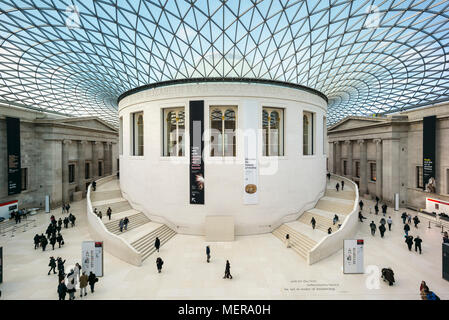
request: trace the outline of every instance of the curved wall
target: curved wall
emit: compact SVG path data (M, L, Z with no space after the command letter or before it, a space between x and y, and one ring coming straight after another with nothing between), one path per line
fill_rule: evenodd
M306 91L266 84L232 83L201 83L168 86L141 91L124 97L119 103L119 115L122 119L121 142L123 146L120 158L120 185L125 198L133 205L139 207L153 220L165 223L169 220L178 233L191 234L204 234L205 217L209 215L233 215L235 225L235 233L239 235L269 232L283 217L301 212L312 203L317 201L325 188L326 158L323 147L324 129L325 124L323 120L328 105L322 97ZM186 132L189 133L189 102L193 100L204 100L204 139L205 205L190 205L190 171L189 137L185 137L185 157L163 157L163 130L162 125L164 108L185 107ZM209 115L210 106L228 106L237 106L237 157L211 157L208 130L210 126ZM259 165L258 188L258 203L251 205L244 204L244 147L243 134L238 130L244 126L244 117L254 117L258 119L258 153ZM276 157L262 157L262 107L284 108L284 156ZM131 156L132 130L131 113L143 111L144 123L144 156ZM315 155L303 156L302 134L303 130L302 123L303 111L315 112L314 138ZM245 112L245 107L255 111L251 113Z

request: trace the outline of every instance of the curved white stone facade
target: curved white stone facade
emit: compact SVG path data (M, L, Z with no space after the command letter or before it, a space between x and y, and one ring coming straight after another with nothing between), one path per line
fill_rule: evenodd
M325 149L325 117L327 102L320 96L307 91L275 85L240 83L201 83L197 84L182 84L145 90L124 97L119 103L119 115L121 119L120 183L122 192L132 205L146 213L153 220L165 223L175 228L178 233L193 234L203 234L206 215L234 216L235 235L253 234L269 232L278 224L295 218L306 209L312 208L325 189L326 160ZM189 101L204 100L204 204L190 204ZM236 106L236 157L211 157L209 135L211 106ZM257 186L258 200L256 204L244 204L244 133L245 117L256 118L258 125L258 181ZM181 157L163 157L163 108L184 107L186 120L185 155ZM262 156L262 113L264 107L282 108L284 116L284 155L277 157ZM131 113L143 112L144 125L144 156L132 156L132 126ZM314 154L305 156L303 152L303 112L314 113Z

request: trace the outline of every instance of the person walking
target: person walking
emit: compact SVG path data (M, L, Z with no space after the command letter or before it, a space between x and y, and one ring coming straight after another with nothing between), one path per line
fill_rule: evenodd
M62 235L59 233L58 234L56 238L57 243L58 241L59 248L61 248L61 245L64 245L64 243Z
M379 212L379 208L377 204L374 206L375 213L377 216Z
M66 285L64 279L60 281L58 286L57 291L59 298L59 300L65 300L65 298L67 291L68 290Z
M62 205L62 214L66 213L65 212L66 207L64 203Z
M59 272L63 274L64 274L64 264L66 261L65 259L63 262L61 257L58 257L57 260L57 267Z
M98 282L98 279L95 274L91 271L90 272L90 273L88 277L88 282L90 286L91 292L91 293L95 293L94 292L95 283Z
M66 216L63 221L64 227L65 228L67 229L68 227L69 220L67 216Z
M381 223L379 227L379 229L381 237L382 239L384 236L384 232L385 234L386 229L384 225L384 224Z
M285 238L286 240L285 239L286 248L290 248L290 238L289 234L286 234Z
M406 236L405 239L405 241L408 247L409 251L411 251L413 243L413 236L409 235L411 236Z
M93 191L96 191L96 181L93 181L92 184Z
M56 274L55 267L56 269L56 261L52 255L50 258L49 266L48 264L49 267L50 265L50 270L48 271L48 275L50 275L50 273L53 269L53 273Z
M123 222L124 224L124 229L127 230L127 228L129 221L128 217L125 217Z
M230 272L230 265L229 260L226 260L225 273L223 279L232 279L232 276Z
M341 184L341 189L343 192L344 188L344 182L342 179Z
M107 215L109 219L110 220L111 220L112 210L109 206L108 208L107 211Z
M76 287L75 285L74 274L71 274L71 275L67 277L67 291L69 294L69 300L73 300L75 299Z
M360 211L363 211L363 208L364 204L362 200L361 199L359 203L360 209Z
M47 247L48 242L46 237L42 237L44 238L41 238L41 242L42 250L45 251L46 245Z
M389 218L387 220L388 228L390 232L391 230L391 226L393 222L391 218L391 216L389 216Z
M36 250L39 246L40 241L40 237L37 233L34 237L34 249Z
M382 206L382 212L384 216L386 215L387 211L387 205L384 203Z
M160 245L160 241L158 237L156 237L154 245L157 251L158 253L159 251Z
M410 225L412 221L412 217L411 214L408 214L407 217L407 221Z
M76 218L72 213L70 218L71 224L71 226L74 227L75 225Z
M164 262L163 261L159 256L156 261L156 262L158 273L161 273L162 267Z
M405 237L406 236L408 236L408 232L410 231L410 227L408 223L407 222L404 226Z
M375 197L376 203L377 207L380 200L378 196Z
M331 234L332 233L332 229L330 226L327 231L328 234Z
M316 221L314 217L312 217L311 222L313 230L314 228L315 230Z
M328 181L330 181L331 175L328 171L327 175Z
M449 243L449 236L447 231L445 231L443 235L443 243Z
M422 239L418 236L420 235L416 236L414 240L415 246L415 252L417 252L419 248L419 254L423 253L422 252L422 248L421 246L422 242Z
M79 282L81 270L82 269L80 265L78 264L80 263L76 263L74 268L75 280L75 284L76 284L78 280Z
M381 218L380 220L380 224L384 225L385 227L386 222L385 218Z
M363 216L361 211L359 211L358 215L359 221L363 223L363 219L365 219L367 218Z
M70 211L70 205L71 204L67 203L66 208L66 212L69 213Z
M407 216L406 212L403 212L401 216L403 223L404 225L406 222Z
M123 231L124 222L123 219L120 219L119 224L119 225L120 232L124 232Z
M339 221L339 218L337 214L335 214L333 220L333 225L337 224L335 223Z
M210 251L211 253L210 248L209 246L206 246L206 249L207 263L211 262L210 261Z
M80 296L82 299L83 295L83 291L85 297L87 295L87 291L88 277L85 272L82 272L82 274L79 279L80 285Z
M55 234L53 232L52 235L50 239L50 243L52 247L52 250L54 250L54 247L56 243L57 239Z
M414 216L413 220L415 228L418 228L418 223L419 225L420 221L418 217L419 216Z
M60 218L59 217L57 224L57 225L59 228L60 229L63 223L62 219Z
M375 232L377 228L373 220L370 224L370 228L372 236L376 235L375 234Z
M340 187L339 183L337 181L336 187L335 185L337 192L339 191L339 187Z
M99 218L102 219L102 212L100 211L98 215Z

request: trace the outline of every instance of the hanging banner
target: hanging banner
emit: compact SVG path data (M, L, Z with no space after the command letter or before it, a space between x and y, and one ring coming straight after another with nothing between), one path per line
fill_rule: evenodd
M435 160L436 156L435 152L436 146L436 116L423 117L423 182L424 190L430 192L435 193Z
M258 203L258 150L257 145L258 139L257 132L258 134L259 118L253 115L258 115L258 107L257 103L248 102L244 104L244 106L241 110L243 118L242 127L243 125L244 151L244 181L243 192L244 204L250 205Z
M98 277L103 277L103 242L89 241L82 241L82 271L88 275L91 271Z
M0 283L4 282L3 281L3 247L0 247Z
M190 204L204 204L204 163L202 158L204 146L203 138L204 126L204 101L190 101L189 105L190 117L190 129L189 127L190 139Z
M343 257L343 270L344 274L355 274L364 273L363 250L364 240L344 240Z
M20 137L20 119L14 118L6 117L7 136L8 176L8 195L12 195L21 193L21 170Z

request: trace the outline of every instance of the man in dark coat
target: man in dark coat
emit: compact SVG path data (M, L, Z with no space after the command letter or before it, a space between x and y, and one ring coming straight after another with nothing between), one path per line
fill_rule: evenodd
M160 245L160 241L158 237L156 237L154 246L155 246L156 249L158 253L159 251Z
M64 228L68 228L68 225L69 221L68 217L65 217L63 221L64 227Z
M313 216L311 220L312 228L315 229L316 221Z
M382 239L384 236L384 232L385 234L386 229L384 225L385 224L380 224L379 229L381 236Z
M60 229L63 223L62 219L60 217L57 223L57 224Z
M59 284L57 290L59 296L59 300L65 300L65 298L67 291L67 286L65 284L64 278Z
M96 191L96 181L93 181L92 184L93 191Z
M42 237L44 238L41 238L41 245L44 252L46 247L48 243L48 242L46 237Z
M403 220L403 224L407 223L406 222L407 216L406 212L403 212L401 216L402 220Z
M337 192L339 191L339 187L340 187L339 183L337 181L336 187L335 185Z
M57 239L55 234L52 234L52 237L50 239L50 243L52 246L53 251L54 249L54 247L56 243Z
M50 270L48 271L48 275L50 275L50 273L53 269L53 273L56 274L55 267L56 269L56 259L55 261L54 257L50 257L50 263L49 261Z
M223 278L226 279L224 278L229 279L227 278L232 279L232 275L230 273L230 264L228 260L226 262L225 270L225 274Z
M379 209L378 205L377 204L374 206L375 212L375 214L378 215Z
M123 221L123 225L125 230L127 230L127 228L129 221L128 217L125 217Z
M70 204L68 203L67 202L66 209L67 213L69 213L70 208Z
M372 236L376 235L375 234L375 232L377 228L373 220L370 224L370 227Z
M419 218L416 216L415 215L413 219L415 228L418 228L418 225L420 222Z
M94 287L96 282L98 282L98 279L95 274L94 274L91 270L88 278L88 282L90 286L91 290L91 293L94 293Z
M327 174L328 181L330 181L331 175L332 174L328 173Z
M407 244L409 251L411 251L413 243L413 236L409 235L411 236L406 236L405 239L405 241Z
M382 206L382 212L384 216L386 215L387 211L387 206L388 205L384 204Z
M57 243L58 242L59 247L60 249L62 244L63 246L63 238L61 234L59 232L56 238Z
M419 254L423 253L422 252L421 243L422 243L422 239L418 236L414 239L415 245L415 252L418 251L419 248Z
M361 211L359 211L358 216L358 217L361 223L362 222L363 224L363 219L365 219L367 218L363 216Z
M376 200L376 204L377 206L380 200L378 196L377 195L375 199Z
M361 212L362 210L363 212L363 208L364 204L362 200L360 200L359 204Z
M64 274L64 264L66 261L65 259L63 262L61 257L58 257L57 260L57 267L59 272L63 274Z
M210 247L208 246L206 246L206 251L207 259L207 263L211 262L210 261Z
M343 192L344 188L344 182L342 179L341 184L341 189Z
M34 237L34 242L35 248L36 250L39 246L40 241L40 237L37 233Z
M410 227L408 223L407 222L404 226L404 231L406 236L408 236L408 232L410 231Z
M109 219L110 220L111 220L112 210L109 206L108 208L107 211L107 215Z
M159 256L156 261L157 269L158 269L158 273L161 273L162 267L164 262L163 261Z

